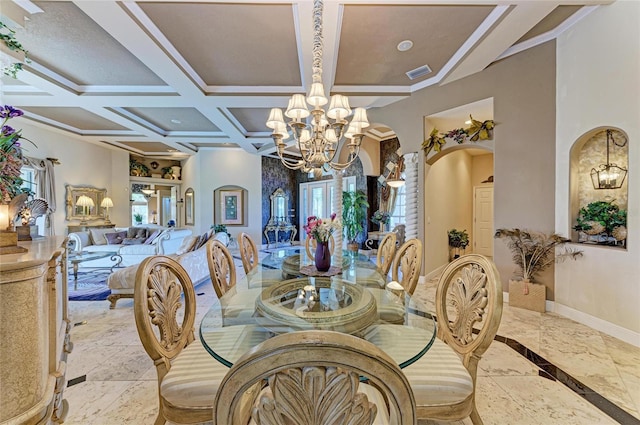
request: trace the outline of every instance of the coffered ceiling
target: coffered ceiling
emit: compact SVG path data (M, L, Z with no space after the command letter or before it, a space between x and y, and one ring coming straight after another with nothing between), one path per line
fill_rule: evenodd
M311 77L312 47L312 1L272 2L256 0L218 1L50 1L0 0L1 19L15 28L17 38L29 52L32 61L18 75L18 79L1 78L3 103L23 108L28 119L64 130L89 142L148 156L185 156L207 148L241 148L252 153L271 155L274 147L265 124L271 106L285 108L290 94L307 92ZM431 85L448 83L480 71L495 61L553 39L598 6L612 2L592 0L541 1L430 0L325 0L323 78L327 91L349 95L352 107L378 107L393 103ZM369 136L380 141L394 133L382 125L371 129ZM427 65L431 72L412 80L405 73ZM403 40L412 40L412 49L401 53L396 46ZM22 59L5 48L0 53L3 60Z

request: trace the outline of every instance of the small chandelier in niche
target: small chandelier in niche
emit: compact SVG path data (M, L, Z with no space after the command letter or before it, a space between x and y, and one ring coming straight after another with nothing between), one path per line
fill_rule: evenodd
M590 175L594 189L618 189L622 187L627 174L627 169L610 162L609 156L610 152L610 143L612 143L618 147L624 147L627 142L626 138L621 142L616 142L613 136L613 131L610 129L606 129L606 164L601 164L596 168L592 168Z
M301 94L294 94L289 101L285 114L291 121L287 124L291 129L302 159L294 160L284 156L286 146L284 142L289 136L281 108L273 108L266 123L267 127L273 129L272 137L280 160L287 168L295 170L301 169L305 173L312 172L316 178L320 177L324 169L345 170L358 156L365 128L369 126L366 110L362 108L355 108L350 124L345 118L351 114L348 97L338 94L332 95L329 107L326 113L322 107L328 103L322 82L322 65L323 45L322 26L323 0L315 0L313 10L314 37L313 42L313 65L312 84L307 99ZM343 140L347 143L348 157L344 163L333 161ZM314 108L310 112L307 107L306 102ZM310 115L310 123L305 122Z

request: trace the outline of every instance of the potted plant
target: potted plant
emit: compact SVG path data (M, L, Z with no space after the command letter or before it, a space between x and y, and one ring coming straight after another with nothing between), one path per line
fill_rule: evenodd
M450 248L450 261L459 257L460 255L460 250L464 251L469 244L469 236L466 230L459 231L455 228L448 231L448 243Z
M142 224L143 217L142 214L138 213L135 213L133 216L136 223L138 225Z
M363 224L366 218L366 210L369 206L365 193L361 191L345 191L343 194L342 208L343 206L342 219L342 223L344 230L344 235L348 242L347 249L351 251L357 252L358 248L357 237L363 232L364 228Z
M380 232L385 230L385 226L389 223L390 219L390 215L389 212L378 210L373 214L373 215L370 220L375 224L378 224L380 228Z
M555 262L569 258L574 259L582 255L582 251L578 251L568 248L556 254L556 249L571 241L555 233L549 234L524 230L515 228L511 229L498 229L495 234L495 238L506 239L506 243L512 254L513 262L518 266L515 275L518 280L509 280L509 305L541 312L545 312L546 287L542 284L533 283L534 277Z
M576 225L572 228L580 233L580 237L579 242L596 243L616 244L620 241L623 245L627 235L626 225L627 221L627 211L620 208L611 201L598 201L592 202L580 209Z

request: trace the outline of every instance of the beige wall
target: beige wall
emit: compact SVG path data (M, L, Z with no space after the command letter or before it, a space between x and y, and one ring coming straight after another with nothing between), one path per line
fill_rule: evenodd
M572 144L595 127L608 126L621 129L629 135L628 213L628 250L622 250L581 244L574 246L584 251L584 257L575 262L566 262L556 266L556 310L640 346L640 260L640 139L640 27L640 2L618 1L608 6L599 8L558 38L557 103L556 203L555 218L556 230L566 234L572 225L569 213L569 171L570 151Z
M449 255L447 231L451 229L464 230L471 236L472 232L473 188L471 184L472 166L472 157L463 150L458 150L442 157L430 167L424 187L424 199L426 223L425 232L425 238L430 243L424 244L425 260L423 270L424 275L447 263Z
M246 208L248 208L248 222L243 226L228 226L228 230L234 238L241 232L247 232L256 241L261 240L262 232L262 172L261 157L257 155L251 155L241 149L231 150L204 150L199 153L199 175L200 183L198 187L199 196L201 201L198 210L200 219L195 218L206 230L214 222L214 201L213 196L214 190L222 186L234 185L242 187L248 191L248 196Z
M409 98L391 105L369 111L370 121L386 124L396 132L405 152L421 152L420 146L425 137L423 129L424 117L482 99L493 98L495 127L494 134L494 180L495 227L524 227L536 230L549 231L554 230L555 193L555 42L549 42L510 57L492 65L482 72L442 86L430 87L412 94ZM495 243L495 262L500 272L505 290L515 267L511 261L511 256L504 244ZM553 274L542 281L550 288L549 295L553 298ZM425 223L424 204L419 204L419 223ZM426 245L431 243L421 228L419 235ZM419 181L419 192L424 193L425 183ZM421 165L423 175L425 166Z
M471 182L472 186L479 186L488 183L481 183L486 180L487 180L489 176L493 176L493 154L486 154L482 155L476 155L472 156L472 165Z

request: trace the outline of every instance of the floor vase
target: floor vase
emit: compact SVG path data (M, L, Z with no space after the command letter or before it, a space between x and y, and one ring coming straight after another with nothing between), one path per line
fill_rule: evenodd
M317 245L315 253L315 265L317 270L323 272L328 271L331 265L331 254L329 249L328 242L317 242Z

